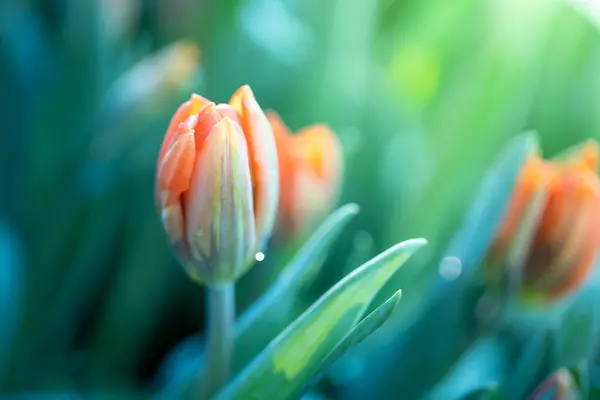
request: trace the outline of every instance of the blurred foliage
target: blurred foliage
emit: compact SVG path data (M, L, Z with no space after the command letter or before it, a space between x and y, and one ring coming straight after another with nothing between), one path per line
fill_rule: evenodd
M391 370L410 372L412 366L399 351L386 351L398 334L416 329L431 304L427 299L440 277L440 260L455 256L452 244L480 186L480 182L502 146L520 132L532 129L540 132L540 146L550 156L588 137L600 138L600 9L593 1L573 0L252 0L47 0L6 0L0 3L0 186L0 394L67 391L143 398L158 387L160 364L176 345L204 328L202 290L189 281L173 257L154 207L153 182L157 152L172 111L194 91L220 103L242 84L250 83L262 107L276 109L293 130L317 121L329 123L343 143L346 167L342 201L359 203L361 211L334 246L314 284L300 290L291 315L297 316L347 273L377 253L407 237L426 237L430 245L409 261L381 291L372 308L403 288L402 300L390 323L333 367L306 397L349 398L376 393L382 398L396 391ZM516 329L474 338L459 349L461 360L441 382L459 382L451 376L467 376L473 357L491 361L478 380L472 391L494 391L502 371L527 357L524 370L549 353L537 354ZM272 246L264 259L237 286L238 309L243 312L270 284L297 249L296 244ZM575 376L589 376L589 393L599 393L600 383L597 364L588 359L597 349L583 345L558 362L552 362L515 394L530 391L558 368L580 368ZM575 306L572 318L596 339L599 327L595 311ZM556 343L546 332L528 340ZM599 304L582 296L578 304ZM577 343L562 343L563 348L578 348Z

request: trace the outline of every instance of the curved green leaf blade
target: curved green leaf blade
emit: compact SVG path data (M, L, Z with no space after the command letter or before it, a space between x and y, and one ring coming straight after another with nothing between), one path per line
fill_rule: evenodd
M287 399L303 387L318 371L322 361L348 333L362 316L376 293L408 258L426 243L425 239L413 239L397 244L354 271L335 285L282 333L270 343L266 349L221 392L217 395L216 399Z
M358 205L351 203L338 208L326 219L306 242L270 287L236 322L236 350L234 364L234 371L239 371L295 318L294 310L298 292L311 283L318 273L328 250L350 222L359 212ZM203 350L202 337L194 336L183 343L173 352L163 368L167 383L161 395L173 398L195 383L195 374L200 366Z
M537 382L544 378L551 370L551 351L555 345L554 332L547 329L541 329L541 331L534 334L530 339L525 342L519 355L504 378L501 387L502 394L507 398L524 398L528 392L534 388Z
M473 345L444 378L426 396L426 400L433 400L442 398L452 400L483 397L483 394L496 392L498 383L506 374L510 364L510 360L512 351L508 348L506 340L500 334L482 339Z
M575 303L576 307L572 307L562 322L562 326L557 335L557 364L562 365L571 366L593 354L598 342L598 335L600 332L597 315L598 303Z
M316 380L324 373L338 360L347 352L367 338L389 320L399 303L401 296L401 290L398 291L358 323L335 347L321 362L317 373Z
M342 356L351 348L359 344L383 325L391 316L399 303L401 296L401 290L398 291L363 319L345 336L325 358L321 364L320 370L324 371Z
M556 366L573 366L583 360L585 360L593 354L598 344L600 336L600 263L597 261L592 273L586 285L568 307L568 309L560 315L560 327L557 333L557 343Z
M345 360L341 363L335 363L374 333L386 323L395 312L399 303L402 291L399 290L359 322L322 361L316 374L308 385L309 389L312 385L318 383L322 378L325 373L334 385L343 385L348 379L348 364L345 363L350 360ZM300 392L298 395L306 396L307 394Z

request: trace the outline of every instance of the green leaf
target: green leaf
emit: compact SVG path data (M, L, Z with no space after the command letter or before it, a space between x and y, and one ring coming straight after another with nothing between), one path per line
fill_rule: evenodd
M377 292L409 257L427 242L423 239L414 239L400 243L377 256L351 273L335 285L284 331L269 344L266 349L221 392L217 395L216 399L288 399L304 387L319 370L323 360L359 321Z
M557 334L557 366L571 366L575 365L581 361L589 358L594 352L597 346L600 335L600 263L597 263L585 287L577 296L567 310L561 317L560 328Z
M552 330L543 328L523 344L522 349L515 363L511 366L503 380L502 385L502 392L505 397L509 399L523 398L535 387L536 383L540 381L551 372L551 352L555 344Z
M600 397L600 365L597 360L596 356L590 363L588 370L590 399L591 398L595 399Z
M467 395L460 400L501 400L502 398L498 392L497 388L494 386L491 387L478 389Z
M497 392L498 383L508 370L512 353L511 344L504 336L499 334L481 339L474 344L435 388L425 398L431 400L442 398L450 400L473 398L486 398L483 393L493 393Z
M570 372L575 382L577 388L582 399L590 399L590 363L587 361L581 361L575 366L569 369Z
M596 316L597 303L591 303L587 304L576 304L577 306L570 309L563 322L562 328L557 336L558 346L558 363L561 365L573 365L583 359L587 359L593 352L598 341L599 329Z
M347 334L323 360L319 370L320 373L325 372L329 367L349 350L353 347L359 344L383 325L392 315L400 300L401 294L401 289L392 296L363 319Z
M327 251L348 224L359 213L359 208L356 204L350 203L339 208L329 216L306 242L272 285L237 321L236 328L234 371L239 371L295 318L294 312L298 292L312 282L319 272ZM164 396L175 397L177 393L194 384L197 372L201 362L203 350L203 343L200 337L196 336L187 340L175 350L163 368L166 375L167 384L162 393Z
M13 231L6 221L0 220L0 385L3 380L3 373L8 371L9 357L14 356L12 346L13 341L16 336L19 319L19 314L22 310L23 268L23 258L21 246L15 231Z

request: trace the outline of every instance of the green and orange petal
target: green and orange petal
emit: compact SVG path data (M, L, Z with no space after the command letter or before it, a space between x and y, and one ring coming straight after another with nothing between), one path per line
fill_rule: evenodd
M242 267L249 265L249 257L254 255L255 234L251 180L246 142L242 131L236 123L225 117L212 129L205 142L202 152L196 161L190 190L185 194L186 216L187 221L186 235L192 256L199 261L198 268L202 270L201 276L209 276L212 282L225 281L233 276L238 277L243 273Z
M585 143L564 157L551 161L544 161L535 153L526 162L516 184L502 224L491 247L487 260L489 278L501 278L501 271L507 267L505 258L517 239L517 233L526 219L526 215L538 194L543 193L543 201L535 206L539 215L527 241L528 246L520 271L523 294L542 299L558 299L573 292L585 282L595 262L600 244L600 182L596 173L598 158L598 149L595 142L590 141Z
M275 141L271 127L262 109L257 102L252 91L246 84L236 91L228 102L237 112L248 144L250 164L254 194L254 205L257 236L261 247L272 232L275 221L279 192L279 174Z
M559 297L570 292L581 284L589 274L596 258L598 246L600 242L600 186L597 177L586 168L571 167L562 171L549 189L547 202L533 242L524 276L525 282L540 291L548 293L550 297Z

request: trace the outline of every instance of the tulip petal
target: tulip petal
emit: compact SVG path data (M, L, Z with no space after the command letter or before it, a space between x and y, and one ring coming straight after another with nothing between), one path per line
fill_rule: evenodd
M272 128L274 136L275 134L276 142L280 138L293 138L292 132L290 130L282 119L278 113L272 110L268 110L264 113L270 125Z
M278 235L293 234L295 230L294 193L296 192L295 165L295 160L293 156L293 152L295 147L296 139L283 121L277 113L273 111L268 111L265 113L272 128L276 146L278 160L279 174L279 201L277 215Z
M495 281L501 279L503 272L503 268L501 264L505 263L505 258L520 227L529 209L530 205L539 194L541 190L544 190L550 179L553 172L551 166L543 161L537 154L533 154L526 161L520 176L513 190L513 194L504 217L503 222L491 247L487 259L489 268L487 272L490 280Z
M263 247L268 239L275 223L279 191L277 152L272 130L264 113L256 101L253 93L249 86L245 85L236 91L230 100L230 104L237 112L240 117L241 124L248 143L250 166L254 191L254 201L257 237L259 246Z
M525 279L530 284L554 297L562 296L580 285L588 275L595 261L600 240L600 186L596 176L586 169L582 170L575 165L562 173L559 181L552 185L544 215L534 241Z
M333 207L338 197L343 168L341 145L330 128L322 124L315 124L304 129L294 136L277 113L267 110L266 115L274 134L278 155L280 191L278 213L278 236L301 236L307 229L315 226Z
M342 158L341 145L329 127L321 124L316 124L303 129L293 138L295 142L290 150L293 158L294 192L291 209L293 214L292 221L293 235L302 235L327 215L337 201L342 176ZM287 181L280 184L285 187Z
M572 147L568 149L554 158L556 164L568 168L575 167L595 173L597 172L599 154L598 143L594 140L589 140L581 144Z
M226 116L213 127L203 144L201 154L197 157L190 189L185 196L185 206L187 217L186 233L190 252L194 259L201 260L195 267L199 270L198 275L213 283L232 279L232 276L239 277L251 265L250 261L254 256L256 244L251 179L246 140L240 126Z
M167 129L166 134L161 147L159 155L159 160L161 160L176 138L179 125L189 118L192 115L198 114L201 109L211 102L201 96L196 94L192 94L190 99L181 105L175 113L171 120Z
M176 197L189 188L196 152L196 148L194 134L194 129L197 119L197 115L191 115L185 121L180 124L175 132L172 143L167 149L163 157L159 158L159 164L157 177L159 190L172 192Z
M200 154L205 141L207 137L210 133L216 124L220 122L224 118L219 111L218 113L217 106L211 102L207 104L199 111L195 129L196 131L195 137L196 143L196 148L197 154Z
M551 161L544 161L535 154L528 160L515 187L514 192L502 225L487 257L489 278L493 280L510 278L510 270L519 271L519 278L525 298L543 300L556 300L576 290L584 284L594 266L600 242L600 182L596 174L598 155L597 143L590 141L574 148Z
M586 169L594 173L596 173L597 170L599 154L598 153L598 145L596 141L591 140L584 143L581 148L578 157L576 157L577 164L584 169Z
M342 156L341 145L335 135L327 125L318 124L306 128L298 132L299 146L301 153L300 155L311 168L314 174L330 185L335 186L341 180L342 166Z
M224 117L228 117L229 118L234 122L241 126L241 122L237 111L229 104L219 104L215 106L218 113Z
M319 223L327 214L334 204L334 197L330 195L330 189L310 171L305 168L298 167L295 173L295 194L292 206L292 213L290 217L292 226L291 227L293 235L302 235L306 233L308 229L313 227Z
M181 243L184 245L184 225L183 210L180 203L176 202L161 208L161 220L170 240L173 245Z
M183 192L189 187L191 174L193 169L195 156L194 131L190 127L196 117L192 116L189 123L181 123L176 139L159 164L156 187L157 203L165 230L180 259L185 262L188 258L187 250L184 238L185 225L183 211L180 199Z

